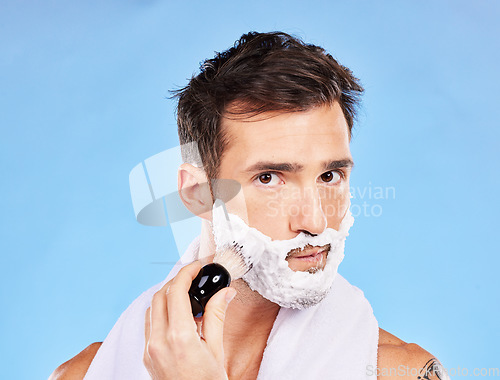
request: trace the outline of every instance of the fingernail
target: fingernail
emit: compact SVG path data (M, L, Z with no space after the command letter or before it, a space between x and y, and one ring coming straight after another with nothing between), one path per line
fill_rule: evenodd
M236 296L237 292L235 289L230 288L226 293L225 297L227 302L228 303L232 301L235 296Z

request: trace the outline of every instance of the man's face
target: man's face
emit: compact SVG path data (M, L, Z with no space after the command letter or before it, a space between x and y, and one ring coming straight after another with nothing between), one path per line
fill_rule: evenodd
M223 119L222 127L227 134L229 143L222 158L219 171L219 178L236 180L241 184L245 204L236 204L228 210L244 219L248 224L274 240L287 240L295 237L301 232L312 234L319 234L329 227L337 230L349 204L349 179L352 161L349 145L348 127L339 104L336 102L332 105L326 105L303 112L283 113L267 113L245 119ZM303 250L291 252L288 262L291 270L306 270L323 265L326 257L318 259L323 253L317 254L321 247L307 247ZM247 215L241 215L245 207Z

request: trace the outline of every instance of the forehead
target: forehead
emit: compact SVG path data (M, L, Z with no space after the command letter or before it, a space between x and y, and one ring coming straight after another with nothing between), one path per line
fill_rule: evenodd
M348 126L339 104L336 102L331 105L325 105L302 112L274 113L266 113L248 118L229 119L225 118L222 122L222 130L226 134L228 143L221 162L221 169L230 166L249 165L253 162L260 160L298 162L306 164L327 159L333 159L350 157Z

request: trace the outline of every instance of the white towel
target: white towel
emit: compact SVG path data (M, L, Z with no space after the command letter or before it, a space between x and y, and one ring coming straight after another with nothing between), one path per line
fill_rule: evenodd
M376 368L377 362L378 334L378 324L371 307L361 290L349 284L341 275L337 273L330 293L320 304L304 310L281 308L275 321L265 349L257 380L304 379L375 380L367 372L367 368ZM149 289L136 299L122 314L102 344L88 370L84 380L149 380L150 377L142 362L145 342L144 333L144 323L145 311L150 305L152 297L165 283L175 276L185 263L191 261L197 256L199 248L199 237L191 243L184 255L171 271L165 280Z

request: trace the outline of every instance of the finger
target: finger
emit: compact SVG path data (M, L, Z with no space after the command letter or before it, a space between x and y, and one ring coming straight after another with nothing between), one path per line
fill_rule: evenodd
M167 308L169 329L170 327L179 331L191 331L196 334L196 325L192 313L191 304L188 292L192 282L199 272L201 268L200 262L196 261L182 268L173 280L169 288L167 295Z
M146 311L145 316L145 343L144 347L143 360L144 364L147 364L149 361L149 356L147 352L148 343L150 338L150 309L149 307Z
M223 332L225 316L228 304L229 304L236 294L236 289L228 287L230 288L220 289L209 301L206 306L202 328L203 337L218 360L223 359Z
M150 323L151 335L160 338L164 338L165 336L168 322L167 301L166 297L168 289L172 282L172 281L167 282L163 287L154 294L151 302L150 313Z
M150 307L147 308L145 315L145 339L146 345L149 340L150 334Z

